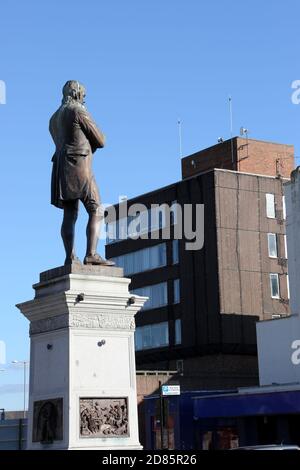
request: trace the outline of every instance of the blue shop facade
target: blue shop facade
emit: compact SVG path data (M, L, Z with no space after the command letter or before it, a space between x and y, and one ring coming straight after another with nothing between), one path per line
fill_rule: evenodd
M161 408L159 395L155 395L145 398L146 442L146 449L210 450L227 449L247 445L270 444L296 444L300 446L300 383L288 385L257 387L234 390L182 392L180 396L163 397L163 426L161 426Z

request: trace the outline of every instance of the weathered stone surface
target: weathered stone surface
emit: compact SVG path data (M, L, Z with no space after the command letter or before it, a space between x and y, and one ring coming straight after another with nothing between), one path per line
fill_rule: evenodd
M117 449L121 450L140 449L138 433L136 381L134 342L135 316L148 298L133 295L129 291L130 279L120 276L122 270L112 267L79 266L69 265L56 269L49 275L41 276L42 281L33 286L35 291L35 298L17 306L30 322L31 344L28 440L28 449L41 450L46 449ZM59 397L63 397L63 421L62 440L58 439L59 432L55 431L57 411L52 402ZM52 417L48 423L43 410ZM45 280L47 276L59 276ZM96 402L101 404L98 412ZM109 275L113 271L118 275ZM82 416L83 406L86 411Z
M90 265L84 265L75 261L74 263L67 265L60 266L40 273L40 282L44 282L60 277L70 274L75 274L94 275L114 277L123 277L123 268L112 266L108 266L102 265L98 266Z

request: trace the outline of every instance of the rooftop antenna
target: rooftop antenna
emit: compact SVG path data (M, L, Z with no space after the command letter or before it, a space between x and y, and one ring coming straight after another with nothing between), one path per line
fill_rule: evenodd
M179 142L179 155L181 159L182 157L182 123L181 119L178 119L177 123L178 123Z
M246 136L246 139L248 139L249 130L246 128L242 126L240 129L240 136L242 137Z
M248 159L249 156L249 147L248 143L249 145L248 138L249 130L243 126L241 126L240 129L240 135L241 137L245 137L246 139L247 156Z
M230 94L228 100L229 100L229 104L230 122L230 129L231 147L231 155L232 163L233 165L234 159L233 142L233 119L232 102L232 98Z

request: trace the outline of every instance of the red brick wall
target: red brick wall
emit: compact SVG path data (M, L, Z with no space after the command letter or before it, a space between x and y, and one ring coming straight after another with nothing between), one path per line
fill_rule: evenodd
M222 143L213 146L186 157L181 160L182 170L182 178L184 179L203 172L217 168L227 169L232 170L236 170L235 153L236 155L235 149L233 152L233 158L232 160L231 139ZM233 140L233 150L235 146L235 142Z
M286 178L290 178L290 174L294 167L294 149L293 145L280 144L250 139L235 137L232 142L229 140L198 152L182 159L182 178L184 179L215 168L226 169L248 173L252 173L261 175L276 176L279 174Z
M291 171L294 169L294 149L293 145L280 144L249 139L237 138L237 159L238 161L237 170L241 172L259 174L263 175L276 176L279 174L286 178L290 178Z

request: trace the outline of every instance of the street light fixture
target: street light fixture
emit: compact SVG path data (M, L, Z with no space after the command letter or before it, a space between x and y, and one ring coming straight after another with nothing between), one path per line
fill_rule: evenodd
M24 361L26 360L21 361L17 360L13 360L12 363L15 364L23 364L23 371L24 375L23 386L23 401L24 399L23 408L23 418L27 417L26 416L26 367L28 363L29 365L29 361Z

